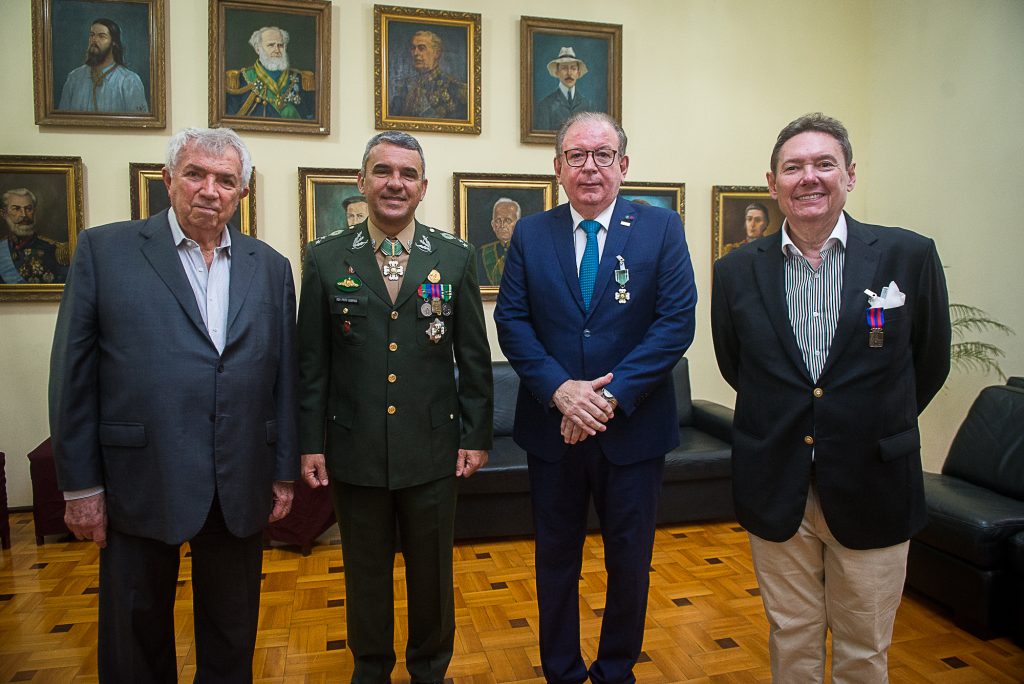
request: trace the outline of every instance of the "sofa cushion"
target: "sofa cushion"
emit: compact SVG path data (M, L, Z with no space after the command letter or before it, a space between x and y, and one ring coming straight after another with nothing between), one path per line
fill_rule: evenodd
M1011 566L1016 574L1024 578L1024 532L1019 532L1010 539L1010 558ZM1024 620L1024 614L1022 614L1021 619Z
M689 480L699 480L731 477L731 445L691 427L682 427L680 431L680 446L667 454L664 478L665 482Z
M529 484L526 453L516 444L510 436L495 436L492 449L490 450L487 464L469 478L462 479L459 488L460 495L475 494L529 492Z
M682 357L673 370L672 374L679 422L678 423L681 427L686 426L691 426L693 422L690 385L688 369L688 361L686 357Z
M494 389L494 399L493 422L495 437L512 435L519 387L519 378L507 361L494 361L492 366Z
M948 456L942 468L943 474L952 476L1016 499L1024 499L1024 429L1024 389L1005 385L984 388L975 400L952 442Z
M946 475L924 473L925 495L929 511L929 523L914 538L982 569L993 568L1005 560L1008 550L1007 539L1024 529L1024 502L998 494L968 482Z

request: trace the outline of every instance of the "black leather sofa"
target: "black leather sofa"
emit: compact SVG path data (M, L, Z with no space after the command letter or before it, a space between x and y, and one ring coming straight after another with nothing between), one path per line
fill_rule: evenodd
M1018 377L1006 385L986 387L975 400L952 443L941 473L925 473L925 493L929 515L928 525L911 540L908 563L907 584L951 609L956 623L979 637L986 638L1015 631L1024 637L1024 450L1024 387Z
M733 411L719 404L707 401L691 401L687 360L683 358L673 371L679 418L680 446L667 455L657 520L659 524L730 518L734 516L731 487L731 428ZM456 539L533 535L526 453L511 439L519 379L506 361L496 361L493 365L495 403L494 412L494 443L487 465L471 477L460 481L455 530ZM591 509L589 524L592 530L598 527L596 515Z

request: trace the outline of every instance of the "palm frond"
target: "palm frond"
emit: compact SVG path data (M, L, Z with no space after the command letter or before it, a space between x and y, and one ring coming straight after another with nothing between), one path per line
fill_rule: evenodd
M1007 379L997 360L1005 356L1004 352L998 347L989 343L975 341L953 342L950 347L950 357L952 365L956 368L966 371L976 370L986 374L994 373L1002 380Z
M1015 334L1013 329L992 318L988 313L977 307L962 304L950 303L949 308L953 335L959 339L963 337L967 332L975 332L996 331L1008 335Z

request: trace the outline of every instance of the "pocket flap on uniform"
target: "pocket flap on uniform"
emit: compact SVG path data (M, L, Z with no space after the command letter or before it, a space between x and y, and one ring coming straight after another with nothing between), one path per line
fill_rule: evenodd
M431 423L432 428L437 428L442 426L455 420L456 416L455 409L442 403L436 403L431 405L430 409Z
M147 446L145 426L139 423L122 423L100 422L98 432L100 444L104 446L121 447L133 447L138 448Z
M920 452L920 437L919 428L916 426L908 430L879 440L880 460L885 461L891 461Z
M270 420L266 422L266 440L267 444L275 444L277 441L277 420Z
M330 303L330 310L332 315L353 317L351 316L361 316L367 316L368 296L366 295L342 294L334 296Z

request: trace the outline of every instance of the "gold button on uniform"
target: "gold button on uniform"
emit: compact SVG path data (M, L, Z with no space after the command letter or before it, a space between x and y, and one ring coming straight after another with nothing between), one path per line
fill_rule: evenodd
M392 373L388 375L388 382L391 383L395 383L397 379L397 375Z
M814 443L814 439L812 436L808 435L803 438L804 443L808 445L813 445Z
M393 352L398 350L398 344L393 342L389 344L388 349Z
M349 311L348 307L344 307L342 311L343 314L348 314L349 312Z
M400 316L399 315L398 311L392 311L390 315L392 320L396 320Z
M822 397L824 393L822 389L823 388L818 387L814 388L813 393L814 397L818 398Z
M392 406L388 406L387 411L389 415L391 415L395 414L397 410L395 406L391 405Z

